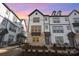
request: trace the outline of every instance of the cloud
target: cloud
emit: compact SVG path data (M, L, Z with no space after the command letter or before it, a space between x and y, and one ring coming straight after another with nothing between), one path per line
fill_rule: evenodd
M23 11L19 11L15 12L20 19L28 19L28 14L30 13L29 9L28 11L24 10Z
M55 10L57 11L60 10L62 11L62 14L69 14L67 13L71 12L71 10L75 9L79 9L78 5L79 7L79 3L77 4L73 3L75 4L69 3L70 4L66 3L6 3L9 7L11 9L16 13L19 17L20 18L28 19L28 15L33 11L36 9L39 9L42 13L50 15L54 9ZM73 8L73 6L74 6L74 7Z

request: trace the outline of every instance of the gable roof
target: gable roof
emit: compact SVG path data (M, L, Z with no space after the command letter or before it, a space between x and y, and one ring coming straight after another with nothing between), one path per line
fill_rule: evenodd
M78 13L79 15L79 11L75 10L71 11L68 15L59 15L61 16L57 15L52 15L54 16L49 15L45 15L37 9L36 9L31 13L28 15L31 16L34 12L38 11L41 15L45 16L54 17L67 17L71 15L74 11Z
M79 11L75 10L74 9L71 13L70 12L68 16L70 16L73 12L77 12L79 15Z
M37 11L38 12L42 15L45 15L37 9L36 9L31 13L28 15L30 16L35 12Z
M68 15L49 15L49 17L68 17Z

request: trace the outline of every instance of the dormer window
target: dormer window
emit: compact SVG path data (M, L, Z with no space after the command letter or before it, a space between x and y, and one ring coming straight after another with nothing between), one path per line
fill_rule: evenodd
M36 15L38 14L37 12Z
M76 13L73 14L76 15Z

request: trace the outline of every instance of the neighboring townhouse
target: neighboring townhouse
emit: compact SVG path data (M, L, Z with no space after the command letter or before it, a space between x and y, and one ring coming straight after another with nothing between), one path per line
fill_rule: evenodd
M13 11L9 8L8 7L7 5L3 3L4 4L0 4L0 46L6 45L15 44L17 41L17 35L23 31L23 27L21 23L21 21ZM6 29L6 33L5 31ZM5 30L4 31L4 29L5 29Z
M35 10L29 15L29 19L28 28L29 26L28 31L28 42L32 45L40 46L45 45L51 45L56 44L61 45L65 44L63 45L72 45L71 41L72 43L72 38L70 41L68 35L70 32L77 33L79 32L79 28L78 30L79 26L78 24L78 26L74 24L75 22L79 24L79 12L77 10L73 10L69 15L64 15L60 14L63 13L59 10L58 12L54 11L53 11L51 15L44 15L43 13L36 9L37 10ZM75 42L76 44L76 41Z
M73 10L69 15L69 19L71 27L71 30L75 35L74 45L79 46L79 40L78 36L79 32L79 12L77 10ZM72 43L72 41L70 40L71 45Z

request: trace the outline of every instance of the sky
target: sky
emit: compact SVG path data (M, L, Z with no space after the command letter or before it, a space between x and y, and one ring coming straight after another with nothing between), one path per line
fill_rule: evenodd
M79 10L79 3L6 3L7 6L13 11L14 11L17 16L21 19L26 19L27 20L28 19L28 15L36 9L40 10L43 14L47 15L51 15L52 11L57 10L55 11L61 10L62 12L62 14L67 15L73 10L75 10L73 9Z
M26 21L25 20L26 23L26 27L24 24L25 24L24 22L23 25L25 30L28 28L28 22L29 18L28 20L28 15L34 11L36 9L37 9L43 13L43 14L47 15L51 15L54 10L59 11L57 10L61 10L62 11L62 15L68 15L71 11L75 9L79 11L79 3L6 3L6 4L17 16L21 19L25 19Z

